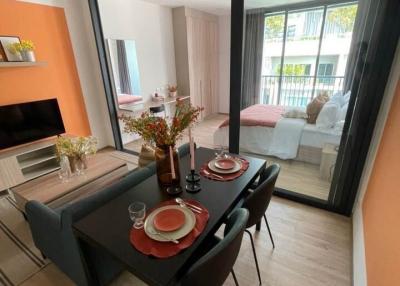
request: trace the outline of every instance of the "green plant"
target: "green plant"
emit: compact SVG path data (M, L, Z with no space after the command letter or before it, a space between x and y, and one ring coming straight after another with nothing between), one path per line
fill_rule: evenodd
M87 137L69 137L59 136L56 141L56 150L58 158L61 158L62 156L82 158L84 155L88 155L95 154L97 150L97 139L91 136Z
M125 125L124 131L128 133L135 133L140 135L147 143L155 143L157 146L174 145L177 140L182 136L183 131L197 120L200 113L203 108L190 106L190 104L186 104L182 101L178 100L176 106L175 114L170 123L169 124L165 118L158 117L148 112L143 112L139 118L133 118L130 116L124 115L120 116Z
M32 41L30 40L23 40L19 43L10 44L8 47L9 51L14 54L18 52L34 51L35 47Z

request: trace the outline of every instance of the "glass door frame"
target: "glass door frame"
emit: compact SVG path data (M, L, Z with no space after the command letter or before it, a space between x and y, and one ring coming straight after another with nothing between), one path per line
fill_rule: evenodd
M384 93L389 74L398 42L400 31L394 27L400 27L400 18L397 14L400 4L389 0L380 0L370 2L371 7L368 11L368 19L374 19L366 23L361 43L366 44L363 54L359 54L359 62L353 78L352 95L340 145L338 156L339 166L335 170L328 201L321 200L278 188L274 191L275 195L345 215L350 216L352 211L370 144L375 124ZM230 70L231 74L230 91L229 151L233 153L239 153L240 130L240 108L241 101L243 64L245 12L244 5L244 0L232 0L231 25L231 61ZM319 6L330 5L352 2L340 0L335 1L321 0L269 8L265 8L266 12L271 13L281 11L302 9ZM363 118L368 118L368 124L353 119L353 110L357 110L357 101L363 101L368 109L360 112ZM361 91L367 92L367 98L358 100Z

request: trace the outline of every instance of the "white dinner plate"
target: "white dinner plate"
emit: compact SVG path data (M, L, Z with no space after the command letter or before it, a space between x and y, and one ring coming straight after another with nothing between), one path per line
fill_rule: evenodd
M235 173L239 171L240 171L241 167L242 167L242 163L237 160L234 159L235 165L232 169L226 170L220 169L215 166L215 162L219 159L212 159L208 164L208 168L209 166L210 170L216 173L223 174L230 174Z
M193 212L189 209L184 207L180 207L179 205L169 205L162 207L158 208L149 214L144 224L144 230L147 236L154 240L162 242L166 242L173 239L177 240L186 236L192 231L195 226L196 222L196 218ZM153 222L156 215L160 212L167 209L172 209L178 209L182 211L185 215L185 221L184 225L180 228L174 231L168 232L162 232L157 230L154 226ZM155 234L157 232L162 233L162 236Z

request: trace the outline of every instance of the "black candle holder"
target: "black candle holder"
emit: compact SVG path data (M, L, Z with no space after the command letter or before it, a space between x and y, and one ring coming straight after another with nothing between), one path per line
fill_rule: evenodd
M166 188L166 192L170 195L176 195L181 193L182 191L182 187L178 185L174 186L169 186Z
M189 183L196 183L200 181L200 175L195 172L195 170L191 170L189 174L186 177L186 181Z
M191 170L189 174L186 177L186 182L187 180L188 184L186 184L186 191L191 193L195 193L200 191L201 189L199 182L200 180L200 175L196 173L195 174L195 170Z

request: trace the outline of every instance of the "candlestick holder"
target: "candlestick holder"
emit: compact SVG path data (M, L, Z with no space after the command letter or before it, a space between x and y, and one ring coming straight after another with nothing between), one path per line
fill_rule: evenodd
M189 183L196 183L200 181L200 175L196 173L194 169L192 169L188 175L186 177L186 181Z
M186 186L186 191L190 193L196 193L200 191L201 189L200 184L198 183L188 183Z
M200 184L198 183L200 180L200 175L195 173L195 170L192 169L188 175L186 176L186 180L188 183L187 185L186 183L186 188L187 192L194 193L199 192L201 189Z

